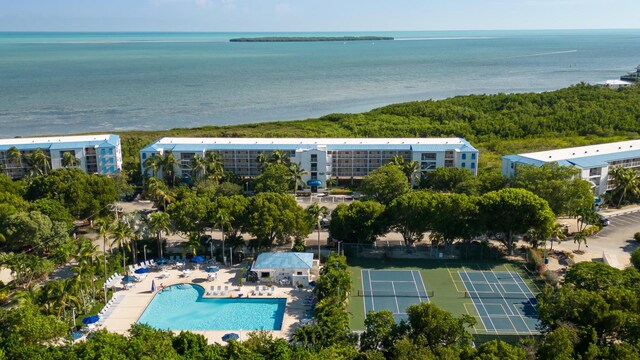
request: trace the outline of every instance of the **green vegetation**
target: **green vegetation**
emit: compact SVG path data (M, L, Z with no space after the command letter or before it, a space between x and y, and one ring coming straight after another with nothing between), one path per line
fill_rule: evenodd
M343 36L341 37L266 37L244 38L233 38L228 41L233 42L306 42L329 41L367 41L390 40L394 40L394 37L368 36Z

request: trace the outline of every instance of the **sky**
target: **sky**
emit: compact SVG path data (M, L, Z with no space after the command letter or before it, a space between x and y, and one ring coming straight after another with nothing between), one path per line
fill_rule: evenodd
M333 31L401 31L424 30L563 29L603 29L640 28L637 12L638 0L270 0L0 0L0 31L168 31L239 32Z

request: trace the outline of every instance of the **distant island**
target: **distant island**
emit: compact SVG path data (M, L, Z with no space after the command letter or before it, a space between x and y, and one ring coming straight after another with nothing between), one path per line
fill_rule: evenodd
M231 42L303 42L326 41L367 41L390 40L394 40L394 37L368 36L344 36L342 37L267 37L245 38L235 38L228 40Z

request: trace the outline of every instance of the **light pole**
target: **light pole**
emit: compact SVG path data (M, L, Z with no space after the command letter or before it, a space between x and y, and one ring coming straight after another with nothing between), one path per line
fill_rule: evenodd
M144 261L146 265L147 259L147 247L146 243L143 247L144 255Z
M338 255L341 255L340 248L340 244L341 246L342 241L339 241L337 242L338 246Z
M224 244L224 227L221 223L221 230L222 246L223 264L226 265L226 258Z
M212 262L213 260L213 241L210 241L210 251Z
M320 231L322 215L318 215L317 221L318 235L318 262L320 265L321 254L320 235Z

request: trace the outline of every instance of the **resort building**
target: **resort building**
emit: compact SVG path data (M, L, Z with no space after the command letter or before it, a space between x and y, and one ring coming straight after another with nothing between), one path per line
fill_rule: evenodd
M107 134L103 135L68 136L58 137L44 137L0 139L0 171L15 179L24 177L37 167L41 167L40 171L44 172L64 167L75 167L91 174L103 174L110 175L119 173L122 168L122 159L120 139L118 135ZM65 159L65 153L69 153L72 157L67 155Z
M611 180L609 174L611 168L620 166L634 169L640 172L640 140L628 141L587 146L552 150L532 153L507 155L502 157L502 175L508 177L514 176L519 164L540 166L546 163L554 162L564 166L573 166L580 170L580 177L591 183L595 194L600 195L615 187Z
M250 270L256 272L260 281L268 281L285 285L292 285L301 284L308 287L314 262L312 253L292 252L271 252L259 254Z
M170 138L160 139L141 150L142 173L154 174L145 170L145 162L149 157L162 156L170 152L178 162L176 176L189 179L191 175L190 160L196 155L204 157L207 152L218 152L225 171L232 172L241 177L255 177L261 173L258 159L261 154L269 155L276 150L283 151L288 155L291 163L296 163L308 173L302 177L304 182L314 190L325 187L329 179L355 179L364 177L377 168L388 163L396 156L400 156L406 161L417 161L420 165L420 172L428 172L441 167L466 168L476 176L479 152L463 138Z

